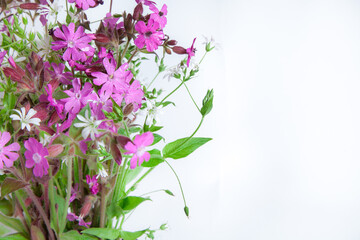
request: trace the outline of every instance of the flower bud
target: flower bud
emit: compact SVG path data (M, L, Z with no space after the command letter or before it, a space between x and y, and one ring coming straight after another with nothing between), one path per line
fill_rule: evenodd
M143 13L143 7L141 1L135 8L133 14L133 16L135 20L139 20L140 15L144 14Z
M23 3L22 5L21 3L19 7L22 9L29 10L35 10L39 9L39 4L35 3Z
M131 114L134 109L134 105L131 103L127 105L126 105L123 111L124 116L129 116L127 115Z
M94 40L101 43L108 43L110 42L110 38L108 37L104 34L98 33L99 34L95 34L96 39Z
M90 196L86 196L85 201L80 211L80 216L85 217L88 215L92 207L94 199L94 197Z
M48 146L49 157L51 157L52 158L57 156L63 152L64 148L61 144L55 144L53 145L49 147Z
M118 136L115 138L117 143L120 144L120 145L123 149L125 145L129 142L131 142L131 139L125 136L119 135L121 136Z
M177 43L177 41L175 40L169 40L167 43L167 45L171 46L175 46Z
M210 90L209 89L206 95L203 100L203 105L201 109L201 114L204 116L208 114L212 110L213 104L213 89Z
M172 48L173 52L174 52L178 54L186 54L187 53L185 48L184 48L180 46L175 46Z
M116 143L116 141L112 141L111 145L110 146L111 153L113 157L115 162L119 165L121 165L122 160L122 156L120 151Z
M171 50L168 48L164 46L164 49L166 53L170 55L171 54Z

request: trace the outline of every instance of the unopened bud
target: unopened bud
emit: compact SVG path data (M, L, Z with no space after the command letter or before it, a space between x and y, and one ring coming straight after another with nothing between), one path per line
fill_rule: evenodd
M175 52L177 54L186 54L187 53L185 48L179 46L175 46L172 48L173 52Z
M93 203L93 197L91 196L86 196L85 201L80 211L80 216L85 217L88 215L92 207Z
M115 141L112 141L111 145L110 146L111 153L115 162L119 165L121 165L122 160L122 156L120 151Z
M171 46L175 46L177 43L177 41L175 40L169 40L167 43L167 45Z
M57 156L63 152L64 148L61 144L53 144L55 145L50 145L52 146L48 147L49 157L51 157L52 158Z
M126 116L128 115L131 114L134 109L134 106L131 102L130 104L126 105L123 111L125 117Z
M132 141L131 140L131 139L125 136L119 135L121 136L118 136L115 138L117 143L120 144L120 145L123 149L127 143Z
M164 48L166 53L170 55L171 54L171 50L169 48L165 47Z
M94 40L101 43L106 43L110 42L110 38L103 34L99 33L100 34L95 34L96 39Z
M143 7L141 1L135 8L133 14L133 16L135 20L139 20L140 15L142 15L143 11Z
M22 9L29 10L35 10L39 9L39 4L35 3L23 3L22 5L21 3L19 7Z

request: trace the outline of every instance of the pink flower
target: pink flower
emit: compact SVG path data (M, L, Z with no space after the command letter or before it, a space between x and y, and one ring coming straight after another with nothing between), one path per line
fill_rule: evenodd
M119 90L124 87L125 84L131 80L132 76L133 76L131 72L125 70L128 68L128 64L126 63L116 70L115 71L116 65L116 63L114 59L110 59L104 58L103 63L105 68L107 72L107 74L100 72L96 72L90 73L93 75L92 76L96 77L93 81L94 84L99 86L102 85L99 95L105 95L105 98L110 96L114 91L115 89Z
M152 52L158 48L161 45L164 38L164 33L161 31L156 31L160 28L160 24L152 19L148 20L148 25L144 24L146 23L142 21L137 22L135 26L135 30L140 33L139 34L135 40L135 44L139 49L143 48L146 44L146 48L148 52Z
M149 9L155 13L153 13L150 15L150 19L153 19L154 21L159 23L161 29L163 29L167 23L167 17L166 19L167 11L167 6L168 5L164 4L160 11L159 11L155 5L150 5Z
M81 83L79 79L74 79L72 83L73 83L73 89L63 91L70 97L68 98L62 99L63 102L65 102L65 112L67 113L69 112L73 114L77 114L81 109L83 107L84 107L89 99L88 97L93 91L91 83L87 82L86 82L81 91Z
M79 8L83 8L81 9L86 10L90 7L94 7L96 4L97 3L93 0L67 0L71 3L77 2L76 3L76 7Z
M25 166L26 168L30 168L34 167L33 172L33 174L37 177L41 177L48 174L49 164L46 158L45 157L49 155L48 150L39 142L34 138L29 138L24 144L25 148L27 149L24 154L26 159Z
M7 54L7 51L2 51L4 52L0 52L0 67L2 63L6 54Z
M72 74L71 72L64 72L65 68L65 65L61 63L60 62L58 66L56 63L51 63L51 65L54 71L49 71L52 79L58 80L62 83L67 85L71 84L71 80L73 79Z
M193 42L191 47L186 49L186 53L188 54L187 65L188 68L189 66L191 57L194 56L195 56L195 52L194 45L196 38L194 38Z
M64 105L58 102L54 99L52 95L53 95L53 91L52 86L51 84L47 84L49 85L45 86L45 91L46 91L48 95L47 100L49 101L49 105L55 108L55 109L57 113L60 118L60 119L64 119L63 112Z
M70 221L76 221L74 220L78 221L80 226L83 226L87 228L91 225L91 222L86 222L83 220L83 216L82 215L78 216L71 212L72 213L68 213L67 218Z
M68 27L65 25L62 26L62 32L59 27L54 31L54 35L58 38L62 40L52 42L52 49L56 51L61 49L66 48L62 58L66 61L74 60L75 61L85 61L87 58L87 56L93 56L95 50L88 44L92 41L92 37L91 37L85 33L83 27L79 26L75 33L75 23L70 23Z
M92 194L95 195L99 192L99 183L97 181L97 175L94 175L91 179L90 175L86 175L86 181L89 186L89 188Z
M74 189L72 186L71 191L71 196L69 200L70 203L74 201L75 199L79 198L79 185L77 183L74 185Z
M150 132L146 132L141 135L137 135L133 141L134 142L129 142L123 147L128 151L124 153L127 154L134 154L130 161L130 168L132 169L136 168L137 165L141 166L144 160L147 161L151 158L149 153L145 151L145 147L150 145L153 143L154 137L152 133Z
M126 105L127 104L133 103L134 105L134 111L137 111L141 106L142 99L144 95L144 92L142 91L140 82L138 80L134 80L132 84L126 89L124 97Z
M13 162L18 159L19 155L16 152L20 150L20 145L17 143L13 143L7 146L4 145L7 144L11 138L11 136L9 132L0 132L0 169L3 169L3 163L5 163L6 167L10 167L13 166Z

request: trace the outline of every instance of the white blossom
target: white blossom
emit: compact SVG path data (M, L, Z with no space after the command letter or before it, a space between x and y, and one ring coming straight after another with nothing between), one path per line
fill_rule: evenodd
M82 133L81 133L83 138L86 139L87 139L89 135L94 142L95 138L95 134L99 134L99 132L97 128L100 124L103 121L99 120L95 120L93 116L90 116L89 118L89 111L87 110L85 110L85 117L78 114L77 117L81 122L82 123L75 123L74 126L79 128L82 127L83 127Z
M147 109L146 107L147 115L146 124L148 125L152 125L154 119L157 122L159 122L159 115L161 115L162 114L163 106L156 106L156 104L154 100L148 100L147 103Z
M33 109L30 109L26 115L26 112L25 107L22 107L21 109L21 113L19 110L15 109L13 110L17 112L17 114L13 114L9 116L12 120L16 120L20 121L21 125L21 129L23 129L26 127L29 132L31 129L30 123L31 124L38 125L39 127L41 120L38 118L31 118L38 112Z

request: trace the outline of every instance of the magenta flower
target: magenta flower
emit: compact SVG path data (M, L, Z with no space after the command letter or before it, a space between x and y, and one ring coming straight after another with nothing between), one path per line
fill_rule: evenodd
M89 188L92 194L95 195L99 192L99 183L97 181L97 175L94 175L91 179L90 175L86 175L86 181L89 186Z
M71 84L71 80L73 79L72 73L70 72L64 72L65 68L65 66L63 63L59 63L59 65L58 65L55 63L51 63L51 65L54 71L51 71L49 70L51 78L57 80L58 80L62 83L67 85Z
M82 8L80 9L86 10L90 7L94 7L96 4L97 3L93 0L67 0L71 3L77 2L76 3L76 5L74 5L78 8Z
M138 80L134 80L133 82L125 92L124 99L125 99L125 103L128 104L133 103L134 105L134 111L137 111L141 106L142 99L144 95L144 93L142 89L141 90L141 85L139 81Z
M2 63L6 54L7 54L7 51L2 51L4 52L0 52L0 67Z
M142 21L137 22L135 26L135 29L139 34L135 40L135 44L139 49L143 48L146 44L146 48L148 52L152 52L158 48L161 45L164 38L164 34L161 30L157 31L160 27L160 24L152 19L148 20L148 25L144 24L146 23Z
M186 53L188 54L187 65L188 68L189 66L191 57L194 56L195 56L195 50L194 45L196 38L194 38L193 42L191 47L186 49Z
M79 26L75 33L75 23L70 23L68 27L65 25L62 26L62 32L59 27L54 31L54 35L58 38L62 40L52 42L52 49L56 51L61 49L66 48L62 58L66 61L74 60L75 61L85 61L87 58L87 56L93 56L94 52L95 52L94 48L89 45L93 38L85 33L83 27Z
M0 169L3 169L4 162L6 167L10 167L13 166L13 162L18 159L19 156L16 152L20 150L20 145L17 143L13 143L7 146L5 146L9 141L11 138L11 136L9 132L0 132Z
M25 166L26 168L30 168L34 167L33 172L34 176L39 177L41 177L48 174L49 164L46 158L45 157L49 155L48 150L39 142L34 138L29 138L24 144L25 148L27 149L24 154L26 159Z
M141 135L137 135L133 141L134 142L129 142L123 147L128 151L124 153L127 154L134 154L130 161L130 168L132 169L136 168L137 165L141 166L141 164L145 161L143 160L148 161L150 158L150 153L149 153L145 151L145 147L150 145L153 143L154 139L152 132L146 132Z
M107 74L100 72L96 72L90 73L93 75L92 76L96 77L93 81L94 84L99 86L102 85L102 87L100 90L99 95L105 95L105 98L110 96L114 91L116 89L118 90L123 88L127 81L130 81L132 77L132 73L130 71L126 71L127 67L128 69L128 64L126 63L116 70L116 63L114 59L110 59L104 58L103 63L105 68L107 72Z
M91 225L91 222L86 222L83 220L83 216L82 215L78 216L71 212L72 213L68 213L67 218L70 221L76 221L74 220L78 221L80 226L83 226L87 228Z
M55 109L57 113L61 120L62 118L63 120L63 111L64 105L59 102L58 102L54 99L52 95L53 95L53 91L52 86L51 84L47 84L49 85L45 86L45 91L46 91L48 95L47 100L49 101L49 105L55 108Z
M166 19L167 11L167 6L168 5L164 4L160 11L159 11L155 5L150 5L149 9L155 13L153 13L150 15L150 19L153 19L154 21L159 23L161 29L163 29L167 23L167 17Z
M74 189L72 186L71 191L71 196L69 200L70 203L74 201L75 199L79 198L79 186L77 182L74 186Z
M93 91L91 83L87 82L84 85L82 91L81 88L81 83L79 79L74 79L72 83L73 83L73 89L63 91L70 97L61 100L65 102L65 112L67 113L69 112L73 114L77 114L81 109L83 107L84 107L89 99L89 96Z

